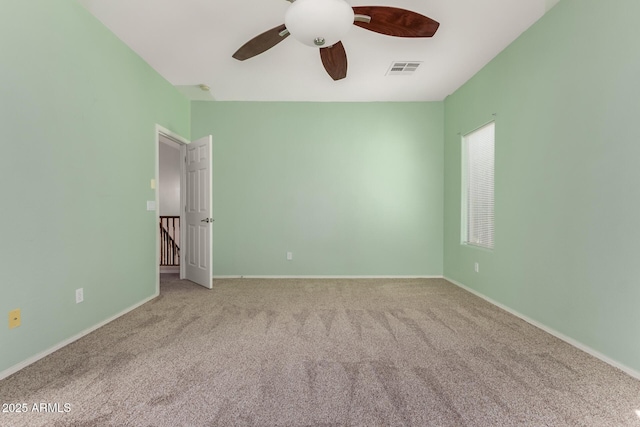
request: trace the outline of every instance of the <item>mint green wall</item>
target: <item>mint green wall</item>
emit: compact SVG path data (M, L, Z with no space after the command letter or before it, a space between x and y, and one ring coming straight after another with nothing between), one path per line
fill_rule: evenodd
M640 372L640 308L640 265L638 258L640 203L640 145L638 138L638 119L640 111L640 28L637 24L640 8L638 0L562 0L559 4L445 102L445 208L444 269L445 275ZM460 132L466 132L491 119L491 113L496 113L496 241L493 253L460 245ZM473 273L473 264L480 262L480 273Z
M2 142L0 161L1 202L0 207L0 371L7 369L153 295L155 291L155 214L147 211L145 201L155 199L148 181L155 175L155 123L188 137L190 105L180 94L77 3L70 0L3 1L0 17L0 127ZM22 308L22 327L10 330L7 325L8 311ZM75 305L75 288L84 287L84 303Z
M193 102L192 107L192 137L213 134L214 191L214 276L227 275L442 275L443 103L299 103ZM293 251L293 261L286 261L286 251Z

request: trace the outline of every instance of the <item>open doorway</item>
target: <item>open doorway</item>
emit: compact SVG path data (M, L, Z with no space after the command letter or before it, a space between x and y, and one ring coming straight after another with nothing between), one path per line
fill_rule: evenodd
M160 294L160 275L173 275L178 279L184 278L185 272L183 264L186 246L186 234L179 231L184 223L185 188L184 167L184 153L188 140L162 127L157 125L155 146L156 158L155 189L156 195L156 295ZM164 224L165 232L161 231Z
M206 136L191 142L161 127L156 124L156 172L155 176L156 206L156 295L160 294L160 281L161 263L174 264L161 266L173 272L179 271L177 279L186 279L209 289L212 289L212 228L213 224L212 211L212 135ZM179 184L176 183L175 152L178 151L178 176ZM167 217L164 227L160 222Z
M181 198L181 160L180 145L164 135L159 135L158 151L159 155L157 189L158 187L158 204L160 249L159 260L160 274L170 274L179 275L183 249L180 242L181 226L181 211L180 206Z

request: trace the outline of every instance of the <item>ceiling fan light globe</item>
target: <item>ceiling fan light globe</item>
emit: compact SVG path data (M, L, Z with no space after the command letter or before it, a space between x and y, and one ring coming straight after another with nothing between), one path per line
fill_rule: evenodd
M285 26L292 36L305 45L317 47L316 39L324 39L324 46L331 46L340 41L353 25L354 19L354 13L352 7L343 0L297 0L289 6L285 15Z

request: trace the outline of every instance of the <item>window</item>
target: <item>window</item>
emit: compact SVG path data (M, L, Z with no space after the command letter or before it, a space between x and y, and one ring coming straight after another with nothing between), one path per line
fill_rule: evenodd
M463 205L463 229L464 243L489 249L493 249L494 245L494 156L495 122L492 122L464 136L462 140L463 150Z

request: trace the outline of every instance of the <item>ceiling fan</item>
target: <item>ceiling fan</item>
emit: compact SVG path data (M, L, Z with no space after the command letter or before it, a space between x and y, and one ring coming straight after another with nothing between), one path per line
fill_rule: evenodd
M306 45L319 48L321 59L325 69L334 81L345 78L347 73L347 57L341 39L353 25L381 34L398 37L433 37L439 26L438 22L413 11L393 7L379 6L350 6L343 0L287 0L292 3L285 13L285 23L269 30L251 39L233 54L233 58L243 61L262 53L278 44L290 35Z

